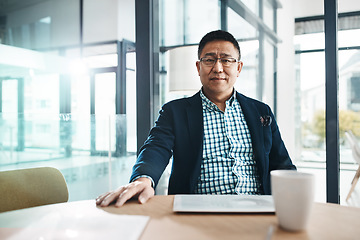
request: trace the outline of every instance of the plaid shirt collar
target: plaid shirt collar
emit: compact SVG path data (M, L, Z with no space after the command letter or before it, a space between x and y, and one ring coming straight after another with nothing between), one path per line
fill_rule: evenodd
M221 111L218 107L205 96L201 87L200 94L203 104L203 108L208 110L211 111ZM236 91L234 88L233 93L233 94L226 102L226 106L232 107L234 102L236 98Z

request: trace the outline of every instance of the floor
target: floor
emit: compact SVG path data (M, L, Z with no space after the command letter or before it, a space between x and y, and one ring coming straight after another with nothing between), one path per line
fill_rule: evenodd
M136 155L129 155L124 157L112 158L110 162L108 157L79 156L75 157L56 159L48 161L44 161L19 163L11 163L4 165L0 165L0 171L12 169L46 166L50 166L58 168L63 174L69 187L69 201L73 201L89 199L94 199L100 194L109 190L128 183L133 165L136 159ZM345 200L351 186L351 182L357 169L357 164L340 171L340 204L350 206L360 207L360 183L357 184L354 191L351 195L350 201ZM318 164L317 166L306 163L297 163L298 171L309 172L314 174L316 178L316 188L315 202L326 202L326 171ZM156 194L161 195L166 194L167 184L167 179L170 171L168 167L156 190Z

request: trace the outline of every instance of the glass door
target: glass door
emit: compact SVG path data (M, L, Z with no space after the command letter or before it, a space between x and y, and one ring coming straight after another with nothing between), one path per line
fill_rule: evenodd
M91 104L91 114L93 117L92 121L91 152L96 155L107 155L110 148L109 147L110 145L112 152L115 151L116 141L116 125L114 124L116 112L116 72L96 72L91 75L91 94L90 98Z
M2 106L2 112L11 113L17 113L18 111L18 81L15 79L4 79L6 80L2 80L2 100L1 98Z
M1 149L5 151L10 151L11 156L13 151L20 151L24 149L24 123L23 119L24 115L24 84L22 78L10 79L5 78L0 79L1 85L1 97L0 101L1 109L1 114L2 122L6 122L5 126L7 126L6 128L1 130L2 134L0 141ZM2 114L5 112L7 114Z

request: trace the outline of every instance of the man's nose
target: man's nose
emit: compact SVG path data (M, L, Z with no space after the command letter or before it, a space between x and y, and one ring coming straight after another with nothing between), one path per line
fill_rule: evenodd
M216 72L222 72L223 70L223 66L220 60L221 59L217 59L215 63L214 62L213 71Z

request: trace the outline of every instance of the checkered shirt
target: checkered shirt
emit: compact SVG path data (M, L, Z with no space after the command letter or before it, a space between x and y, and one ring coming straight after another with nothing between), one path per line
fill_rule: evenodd
M226 108L224 113L201 92L200 93L202 100L204 128L203 159L201 166L201 171L195 191L195 193L202 194L260 194L260 183L258 171L254 160L250 133L240 105L236 97L236 90L233 95L226 103Z

